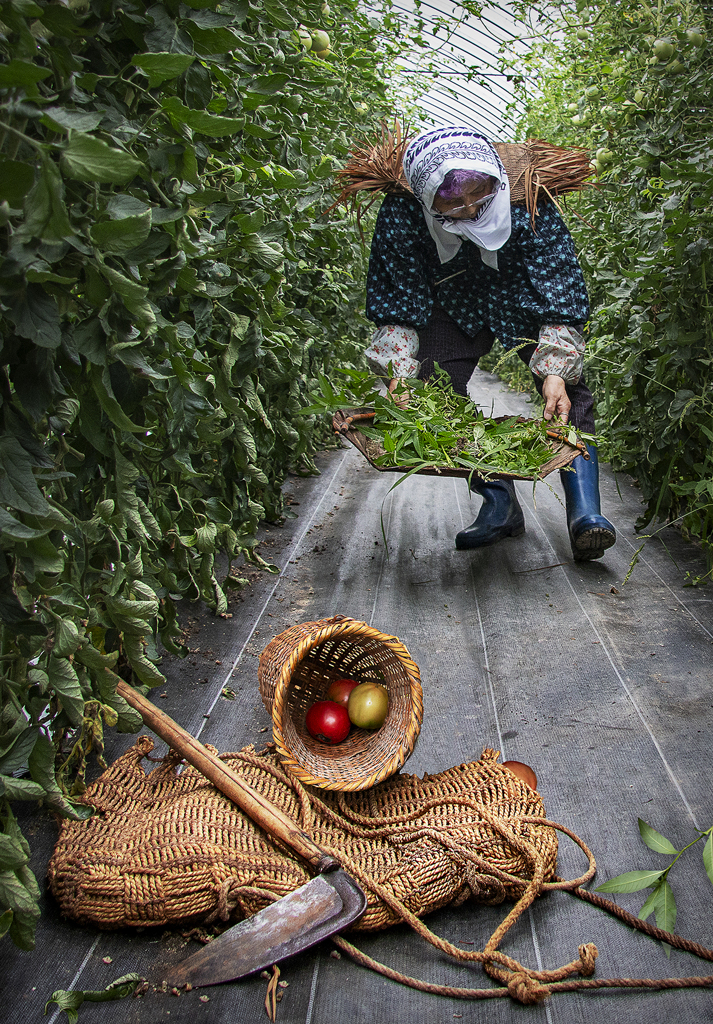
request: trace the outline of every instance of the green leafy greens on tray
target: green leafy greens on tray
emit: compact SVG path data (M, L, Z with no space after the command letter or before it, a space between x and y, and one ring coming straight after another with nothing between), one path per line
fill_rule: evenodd
M408 471L430 468L464 468L486 478L503 473L535 480L540 477L540 469L553 455L553 445L563 441L575 446L584 441L593 442L593 436L576 431L573 427L539 419L524 421L517 417L498 419L486 416L471 400L455 393L445 372L438 370L427 382L415 379L397 387L395 397L408 397L407 405L401 408L391 395L379 393L378 380L368 371L340 369L345 383L337 383L319 375L320 392L313 394L313 404L301 411L305 414L332 413L342 410L373 408L374 416L368 425L359 419L358 429L372 444L370 454L375 465L383 468L398 467ZM559 437L553 437L553 426Z

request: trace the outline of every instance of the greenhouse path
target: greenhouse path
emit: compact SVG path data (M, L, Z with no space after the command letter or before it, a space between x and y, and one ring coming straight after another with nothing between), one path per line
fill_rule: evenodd
M594 852L599 869L593 887L626 870L665 867L669 860L647 849L638 835L637 817L643 818L680 848L713 823L710 768L713 709L713 586L683 587L685 576L706 572L700 551L670 529L647 543L627 584L622 584L641 539L633 532L642 497L632 481L603 468L602 509L616 525L620 540L599 562L572 562L558 477L536 487L517 485L527 522L526 535L477 552L456 552L452 537L474 518L480 499L469 499L465 482L414 476L391 492L395 477L372 470L354 450L335 450L319 456L320 477L289 479L286 486L299 517L265 531L260 551L280 567L279 575L257 574L253 586L231 601L232 618L217 620L191 605L183 613L193 654L185 661L165 660L169 684L159 706L202 740L228 752L269 739L269 720L257 690L257 658L268 640L291 624L344 613L401 638L421 669L426 717L407 772L422 775L478 758L486 745L535 767L548 816L576 832ZM327 943L284 964L281 977L289 983L276 1014L279 1024L367 1024L540 1021L550 1024L613 1024L663 1020L713 1021L712 990L612 991L559 994L540 1006L524 1008L506 999L466 1002L408 990L345 959L332 959ZM156 966L174 964L199 947L175 933L102 933L64 921L47 893L34 954L3 944L3 997L8 1024L67 1019L52 1006L42 1019L44 1003L55 988L99 989L129 970L151 976ZM502 949L529 967L552 968L576 959L579 943L597 943L597 977L661 977L711 974L711 964L674 950L669 960L662 946L563 892L539 899L506 937ZM266 982L260 977L213 988L175 998L158 995L81 1007L79 1021L122 1024L262 1022ZM355 939L359 948L396 969L431 982L467 987L491 987L483 971L451 962L405 927ZM700 844L683 856L669 877L678 903L678 933L713 947L713 889L704 872ZM504 908L469 904L429 916L428 926L453 942L480 949L504 915ZM493 376L477 372L474 384L477 401L495 414L532 412L524 397L507 392ZM41 813L27 812L21 821L33 849L32 868L42 882L57 826ZM582 854L561 837L558 871L567 878L584 871ZM136 738L114 735L106 752L112 760ZM636 914L648 892L614 898ZM389 556L381 539L382 512ZM220 696L228 685L236 698Z

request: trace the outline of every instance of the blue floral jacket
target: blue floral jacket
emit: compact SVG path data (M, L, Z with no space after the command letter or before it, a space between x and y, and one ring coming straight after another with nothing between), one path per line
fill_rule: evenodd
M525 205L512 204L512 234L498 253L498 271L485 266L476 245L465 238L456 257L442 265L419 204L408 197L387 196L379 212L372 242L367 282L366 316L378 326L404 324L419 330L428 323L436 300L468 336L474 336L486 325L507 349L529 340L537 341L541 326L582 324L589 316L589 304L585 283L570 234L553 202L540 203L534 231Z

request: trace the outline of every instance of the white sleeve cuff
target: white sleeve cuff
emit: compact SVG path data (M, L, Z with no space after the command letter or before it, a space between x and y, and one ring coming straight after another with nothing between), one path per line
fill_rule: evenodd
M373 372L380 376L388 375L388 364L392 363L394 377L405 378L417 378L421 363L416 358L419 346L418 332L413 328L401 325L386 325L376 331L365 353L366 357Z
M577 384L582 374L585 341L582 335L572 326L554 326L548 325L541 328L537 347L529 363L530 369L540 378L555 375L562 377L566 383Z

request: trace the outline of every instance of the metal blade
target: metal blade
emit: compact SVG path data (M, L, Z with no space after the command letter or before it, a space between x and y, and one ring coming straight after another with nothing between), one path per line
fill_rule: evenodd
M180 988L189 982L195 988L238 979L269 966L310 947L345 928L360 917L366 909L366 897L355 881L342 868L317 876L304 885L252 917L232 927L179 965L168 980L170 985Z

